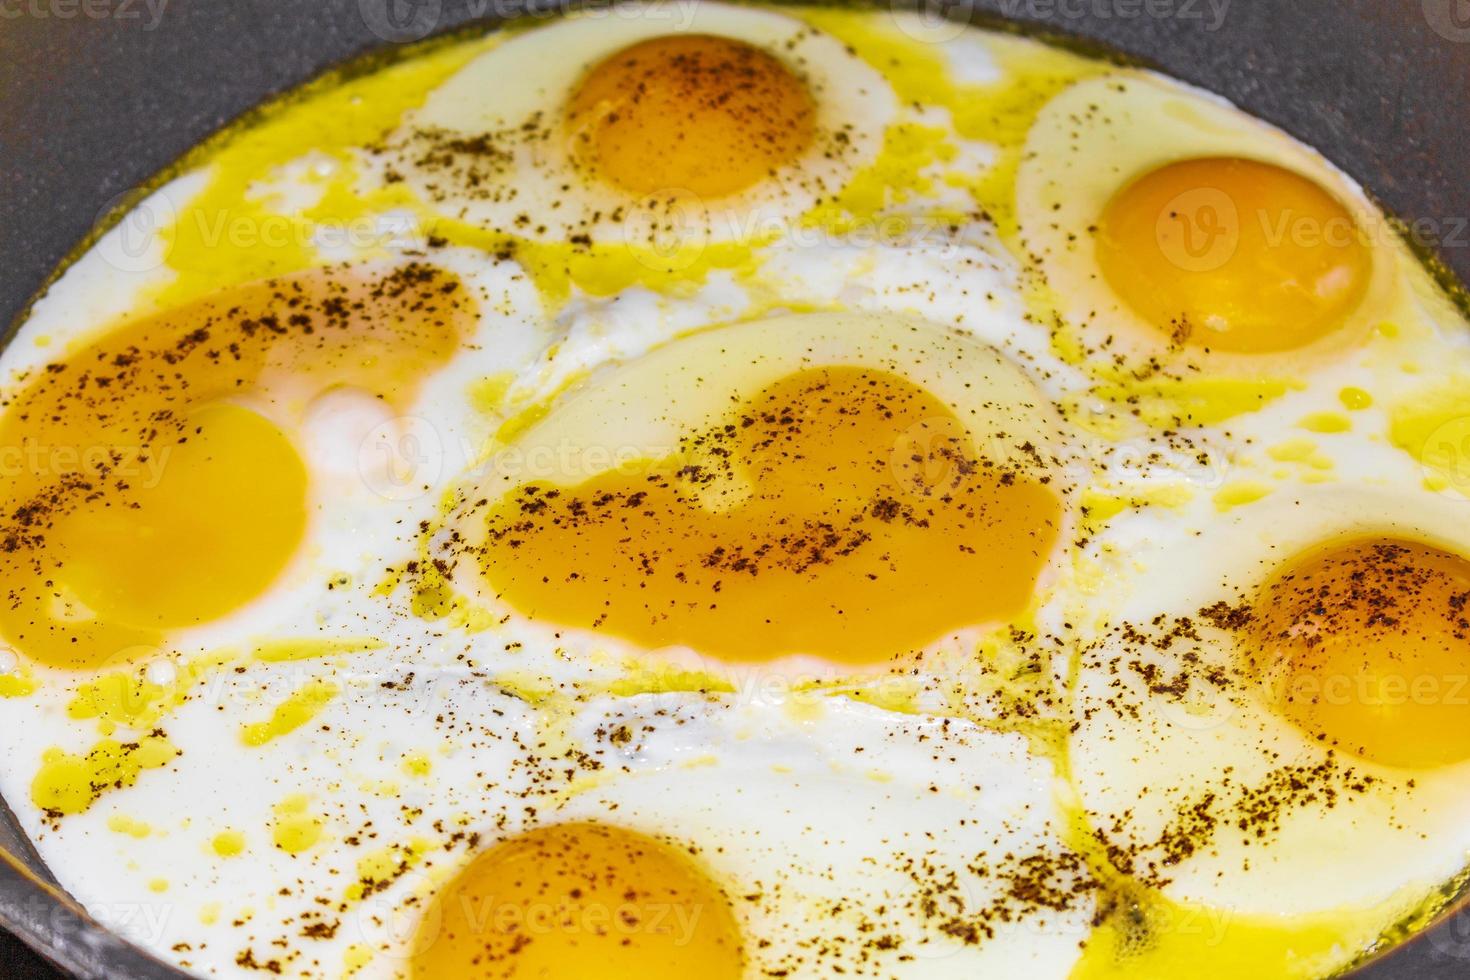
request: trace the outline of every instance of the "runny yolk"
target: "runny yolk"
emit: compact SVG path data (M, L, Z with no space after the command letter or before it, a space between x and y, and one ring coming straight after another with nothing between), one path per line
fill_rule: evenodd
M739 980L745 960L740 932L728 898L687 854L657 840L629 830L595 823L568 823L539 828L507 840L477 857L435 897L418 930L411 976L425 980L592 978L611 980Z
M62 517L49 544L68 557L61 575L72 596L100 620L146 628L179 627L218 617L264 589L293 552L305 529L307 470L286 435L264 416L227 402L212 402L186 414L181 438L160 461L160 480L139 480L127 504L98 509L83 508ZM208 574L193 580L185 579L191 553L214 556Z
M777 57L740 40L701 34L678 34L639 42L608 57L588 71L571 97L566 116L575 155L610 183L635 194L683 190L710 199L741 192L799 158L813 142L816 109L808 86Z
M1277 709L1310 736L1326 744L1380 763L1411 768L1435 767L1470 758L1470 560L1423 543L1388 538L1370 538L1328 545L1292 560L1269 581L1256 601L1250 633L1250 657Z
M943 402L905 378L887 372L844 366L799 371L774 382L714 425L683 438L680 451L641 470L609 470L576 486L523 485L490 505L483 573L502 598L531 617L615 634L650 647L681 645L726 660L749 662L806 654L849 665L878 663L966 626L998 622L1023 612L1059 532L1062 502L1045 481L979 455L966 428Z
M422 265L375 276L325 271L243 286L168 312L127 323L33 374L0 414L0 459L6 478L0 492L0 639L31 659L63 668L94 667L159 644L164 630L204 623L233 611L265 590L293 557L305 533L308 509L308 472L288 432L315 396L341 386L364 390L406 406L422 376L452 355L473 322L473 309L453 276Z
M1313 180L1275 165L1239 158L1200 158L1171 163L1144 174L1111 197L1098 221L1095 258L1112 290L1143 319L1178 344L1235 353L1280 352L1304 347L1335 331L1364 296L1372 263L1359 226L1343 204Z

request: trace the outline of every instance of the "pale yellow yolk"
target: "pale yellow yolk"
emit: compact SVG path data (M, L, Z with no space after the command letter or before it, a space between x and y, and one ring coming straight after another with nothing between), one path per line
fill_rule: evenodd
M807 85L775 56L742 41L709 35L685 34L650 39L617 52L592 68L571 97L566 114L575 154L603 178L623 189L638 194L678 190L713 199L745 190L802 155L813 142L815 107Z
M688 855L645 835L601 824L571 823L536 829L501 843L472 861L434 900L419 929L411 975L424 980L591 978L610 980L739 980L745 967L741 935L728 899Z
M1470 560L1422 543L1375 537L1330 545L1292 560L1266 585L1255 604L1249 649L1252 662L1277 708L1303 731L1326 744L1384 764L1414 768L1440 766L1470 758Z
M945 404L904 377L860 368L837 367L797 371L736 406L728 418L685 438L680 453L634 472L610 470L575 487L525 485L491 506L483 573L502 598L532 617L613 633L650 647L683 645L713 656L746 663L805 653L845 664L871 664L914 649L965 626L1003 621L1024 611L1059 532L1062 502L1043 482L978 455L969 433Z
M305 533L309 476L287 432L313 398L334 386L351 386L397 401L409 398L426 372L447 361L473 323L473 311L452 275L424 267L409 267L375 278L321 271L237 288L161 315L130 322L36 373L0 415L0 444L7 476L0 494L0 635L25 656L60 667L92 667L158 644L163 630L206 622L230 612L261 593L286 567Z
M1165 165L1129 183L1108 202L1098 222L1095 257L1112 290L1141 317L1178 344L1236 353L1278 352L1304 347L1334 332L1362 298L1369 282L1371 259L1359 227L1344 205L1314 181L1278 166L1239 158L1199 158Z

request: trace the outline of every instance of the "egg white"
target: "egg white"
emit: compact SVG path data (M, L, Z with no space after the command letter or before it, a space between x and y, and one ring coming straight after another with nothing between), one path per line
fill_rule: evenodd
M312 476L314 513L307 547L273 590L237 615L170 637L169 648L113 670L171 681L201 652L228 650L158 722L185 754L54 825L30 803L30 783L47 748L83 754L100 737L96 720L69 713L82 676L31 667L39 689L0 710L0 789L62 884L122 934L200 974L250 976L238 954L288 949L287 975L403 976L422 904L476 851L539 820L610 819L696 848L737 903L760 965L828 976L803 943L851 937L853 924L880 917L901 942L865 964L886 976L1067 975L1098 907L1089 895L1059 913L1028 911L977 946L956 941L910 907L917 885L893 861L922 854L959 877L958 896L970 913L995 899L1002 884L967 867L980 854L1062 853L1071 816L1054 798L1075 795L1093 826L1126 825L1126 844L1149 844L1182 801L1291 761L1320 762L1322 751L1247 692L1195 685L1184 700L1159 699L1125 665L1135 657L1168 670L1179 651L1125 651L1106 635L1111 624L1185 614L1259 580L1271 562L1350 528L1419 532L1470 554L1456 495L1422 493L1420 465L1387 438L1392 401L1466 366L1464 326L1356 186L1312 151L1211 97L1151 74L1125 71L1068 89L1045 108L1030 135L1016 185L1021 249L978 214L922 241L787 236L753 258L751 271L712 270L687 291L637 287L550 304L514 262L436 247L424 259L458 272L482 304L481 330L403 416L339 391L319 401L296 436ZM903 713L801 687L776 671L726 672L731 692L702 694L607 639L482 612L416 615L413 577L384 579L387 568L421 558L418 526L440 516L443 495L495 446L493 434L511 412L568 406L618 379L636 357L667 358L693 330L796 309L923 317L965 342L995 348L1009 378L1044 410L1019 416L1064 464L1067 484L1126 495L1180 482L1170 464L1207 451L1225 467L1191 478L1187 503L1128 506L1079 544L1082 569L1060 569L1036 621L1066 689L1071 643L1083 644L1067 770L1014 729L1017 666L955 642L899 682L922 688ZM1025 285L1034 260L1074 325L1091 314L1143 336L1091 266L1086 228L1127 179L1169 159L1210 153L1254 157L1295 169L1334 191L1372 233L1375 279L1353 325L1360 337L1384 317L1405 328L1392 344L1378 334L1358 353L1324 349L1292 390L1261 410L1179 441L1157 432L1091 433L1086 444L1043 403L1086 396L1087 371L1055 350L1051 312ZM822 126L852 134L851 153L809 161L742 196L676 215L703 242L783 230L876 156L893 121L921 122L957 152L908 212L966 212L964 184L939 179L992 166L997 150L958 139L942 110L898 103L885 77L835 39L781 12L674 3L596 11L511 37L448 80L365 160L395 169L441 216L544 241L648 242L670 216L576 174L560 145L519 145L500 201L458 195L397 155L415 126L476 135L559 110L582 71L616 49L675 29L720 34L790 54L817 94ZM1171 871L1166 896L1228 914L1290 916L1386 903L1401 910L1459 871L1469 847L1464 766L1416 777L1353 761L1382 783L1336 808L1297 806L1268 841L1246 845L1232 829ZM61 277L0 360L6 372L39 366L84 330L140 307L173 276L156 242L134 263L116 232ZM300 916L344 895L365 857L423 838L429 849L378 893L347 904L331 937L303 940ZM1267 448L1301 435L1300 418L1340 409L1344 385L1369 389L1379 403L1352 416L1352 431L1311 437L1334 465L1319 469L1270 458ZM979 86L1005 79L984 33L966 28L941 40L949 79ZM306 723L258 747L242 746L240 732L319 681L339 689ZM322 840L298 856L272 845L276 807L295 793L323 820ZM373 637L376 649L268 663L249 653L259 642ZM303 164L260 176L274 208L298 211L316 199ZM1211 499L1223 481L1247 478L1269 484L1265 501L1223 513ZM246 852L222 858L210 842L225 827L244 833ZM511 394L489 411L469 392L490 377ZM1228 660L1230 639L1202 627L1201 657ZM1050 692L1030 707L1041 726L1067 724ZM208 180L203 170L170 185L175 201L189 200ZM625 723L643 733L629 745L613 746L597 732ZM681 385L673 369L638 393L646 401ZM118 818L148 822L141 838L108 826ZM922 26L892 13L883 27L911 34ZM541 228L516 225L521 211L554 216ZM568 775L567 752L599 761ZM771 366L790 360L772 341ZM382 169L358 176L373 191Z
M731 405L792 372L834 365L859 366L906 376L947 404L968 429L979 454L999 464L1042 470L1057 491L1066 494L1071 466L1070 430L1014 362L962 332L911 317L846 312L783 316L723 326L685 336L627 363L597 373L551 404L543 419L505 445L497 444L458 490L456 511L430 554L454 565L454 585L499 616L515 616L485 585L472 552L484 544L487 529L481 508L485 501L498 501L525 483L569 487L612 469L681 452L680 438L725 419ZM660 660L721 675L742 665L723 664L690 648L658 650ZM800 654L768 666L815 679L841 675L842 667ZM648 653L606 638L577 640L579 630L565 629L557 635L573 643L588 641L634 654ZM1048 570L1038 590L1044 593L1052 574ZM1069 519L1059 531L1065 540Z
M715 3L626 4L579 13L517 36L476 59L437 88L389 141L383 160L440 213L491 230L540 240L565 241L581 235L595 242L621 242L674 252L712 242L759 239L780 233L821 198L835 194L854 171L877 156L895 100L884 79L836 40L783 13ZM708 202L678 187L639 198L590 177L575 164L561 126L564 109L583 73L608 56L640 41L680 33L708 34L743 41L778 57L806 80L815 102L817 135L811 151L746 191ZM510 157L469 184L444 170L422 167L424 139L419 133L439 134L432 139L497 136L496 147ZM528 126L539 134L533 139L518 136Z
M1094 896L1083 889L1065 910L1022 913L1006 922L989 908L1016 908L1003 898L1011 881L997 871L1010 858L1066 855L1050 764L1030 753L1022 736L986 731L970 722L894 714L866 704L788 691L721 702L718 711L686 694L591 700L575 725L613 774L570 797L558 818L601 817L694 845L735 903L748 935L763 940L748 949L754 969L812 978L865 969L886 975L913 970L927 977L973 977L980 973L1063 975L1074 961L1094 910ZM995 934L978 942L964 942L950 922L985 923ZM910 870L923 881L950 882L932 893L934 908L922 911ZM1072 869L1047 876L1048 885L1066 889L1087 876ZM605 733L622 728L634 734L627 741L609 745Z
M1400 305L1402 277L1407 266L1404 248L1380 211L1369 202L1359 186L1316 152L1216 96L1146 71L1121 70L1071 86L1046 104L1030 130L1015 188L1021 245L1040 267L1062 310L1083 342L1098 348L1110 337L1120 351L1135 357L1168 356L1163 337L1112 292L1094 258L1095 227L1111 197L1135 179L1169 162L1202 157L1240 157L1277 165L1314 181L1345 205L1370 251L1372 266L1367 292L1340 329L1301 351L1271 356L1211 353L1211 370L1259 370L1262 361L1319 359L1361 341L1370 327ZM1199 359L1192 350L1174 359Z
M1470 545L1458 503L1357 486L1333 486L1274 496L1221 517L1192 535L1160 536L1130 556L1134 577L1106 601L1091 647L1083 653L1076 688L1071 753L1073 782L1092 826L1106 829L1113 842L1160 859L1159 836L1192 805L1214 792L1223 803L1234 789L1257 786L1283 766L1319 767L1328 761L1329 750L1277 714L1257 686L1236 679L1216 684L1205 679L1211 667L1227 675L1239 664L1235 637L1210 624L1199 611L1221 601L1234 605L1249 599L1280 563L1318 544L1360 533L1424 539L1469 555ZM1242 913L1288 917L1371 909L1388 902L1383 928L1424 901L1436 887L1461 872L1470 844L1462 816L1470 806L1470 766L1462 764L1425 771L1396 769L1337 752L1339 766L1377 781L1364 792L1341 791L1333 804L1325 793L1278 807L1279 826L1258 837L1255 824L1235 825L1239 813L1221 805L1220 822L1206 845L1163 872L1168 881L1160 890L1171 899ZM1122 636L1119 626L1166 634L1178 618L1188 618L1200 638L1178 638L1162 647ZM1152 683L1168 687L1181 674L1189 680L1179 692L1151 689L1148 670L1156 669Z

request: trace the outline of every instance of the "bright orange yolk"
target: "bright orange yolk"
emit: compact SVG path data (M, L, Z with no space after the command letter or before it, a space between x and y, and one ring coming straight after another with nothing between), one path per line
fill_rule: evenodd
M338 385L366 390L405 405L420 378L450 357L473 322L473 310L451 275L419 265L374 278L326 271L241 287L175 310L126 324L36 373L0 415L0 462L7 478L0 486L0 636L29 658L64 668L92 667L160 643L163 630L199 624L227 614L261 593L280 574L299 547L307 522L309 475L287 431L314 397Z
M502 843L476 858L435 898L419 929L411 975L422 980L478 980L485 978L537 980L739 980L744 966L742 938L728 899L688 855L643 834L605 825L577 822L536 829Z
M1327 744L1380 763L1411 768L1434 767L1470 758L1470 560L1425 544L1404 540L1374 538L1329 545L1293 560L1275 575L1256 601L1251 632L1251 656L1275 706L1306 733Z
M1061 499L1045 482L977 455L969 433L946 404L897 374L835 366L790 374L736 407L726 421L684 438L680 452L637 473L609 471L574 487L525 485L491 506L483 573L502 598L532 617L616 634L650 647L681 645L723 659L748 662L806 653L844 664L871 664L919 647L961 627L1002 621L1023 611L1060 529Z
M1177 344L1236 353L1278 352L1304 347L1335 331L1364 296L1370 273L1370 256L1357 223L1341 202L1312 180L1278 166L1239 158L1199 158L1168 164L1141 176L1113 196L1097 222L1096 259L1110 287L1130 308Z
M630 46L598 63L581 81L568 105L567 118L575 155L612 184L636 194L678 190L713 199L745 190L801 156L813 142L815 107L807 85L775 56L744 42L711 35L683 34L656 38Z

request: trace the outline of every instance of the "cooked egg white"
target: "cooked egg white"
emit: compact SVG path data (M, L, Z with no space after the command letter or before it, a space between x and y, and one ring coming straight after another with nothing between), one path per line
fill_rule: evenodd
M696 667L714 661L791 662L798 671L881 664L899 651L916 651L959 628L1003 625L1030 611L1069 521L1064 497L1066 430L1022 373L990 349L916 320L852 315L808 315L739 324L681 339L567 396L540 423L492 454L481 474L462 490L452 530L431 554L456 569L462 586L534 619L621 637L643 648L682 650ZM906 609L905 626L893 620L895 608Z
M747 947L750 970L816 976L842 969L882 972L921 969L926 976L973 976L978 971L1038 970L1063 974L1075 960L1095 905L1086 869L1062 838L1063 821L1052 796L1053 769L1029 751L1023 736L988 731L972 723L899 713L843 698L820 698L799 690L765 689L712 714L707 703L665 695L593 700L576 723L611 772L566 804L568 818L617 813L619 822L673 839L696 841L700 858L726 884L748 936L762 937ZM1038 915L1017 894L1029 888L1048 891L1056 900Z
M1047 105L1032 129L1016 185L1022 237L1037 257L1081 344L1091 349L1158 356L1172 348L1225 361L1214 370L1244 370L1270 356L1352 345L1395 304L1401 245L1357 187L1309 149L1207 94L1140 72L1120 72L1080 83ZM1292 324L1272 326L1273 315Z
M1234 511L1197 535L1133 554L1135 577L1082 657L1076 690L1079 726L1072 738L1072 776L1089 823L1133 870L1168 899L1188 907L1226 909L1246 923L1273 923L1277 938L1257 945L1258 969L1308 977L1337 968L1373 937L1412 917L1425 896L1460 873L1466 844L1454 814L1463 808L1464 765L1453 744L1463 671L1442 657L1439 637L1431 623L1447 615L1452 638L1462 582L1438 599L1433 576L1420 580L1409 569L1422 566L1412 543L1466 554L1456 503L1405 500L1381 491L1344 487L1278 497ZM1325 578L1303 579L1305 564L1318 549L1356 546L1362 560L1329 566ZM1146 937L1135 957L1139 968L1168 961L1171 936ZM1316 623L1289 611L1293 601L1318 610ZM1388 640L1374 640L1374 615L1382 617ZM1372 644L1384 642L1397 653L1383 661ZM1282 616L1295 625L1278 635L1271 623ZM1334 640L1332 630L1355 630Z
M495 231L510 231L536 239L628 242L672 254L713 241L767 238L818 202L839 192L855 171L876 159L895 101L882 77L836 40L799 19L773 11L705 3L631 5L579 14L518 36L475 60L440 86L391 139L385 164L447 216Z
M0 359L10 601L0 609L0 791L61 883L125 936L196 975L462 976L491 961L507 976L1034 976L1325 975L1398 938L1441 909L1464 869L1465 757L1452 685L1460 631L1470 344L1461 315L1358 187L1307 147L1186 85L1011 37L885 11L623 5L518 30L432 43L358 76L326 79L218 139L57 279Z

